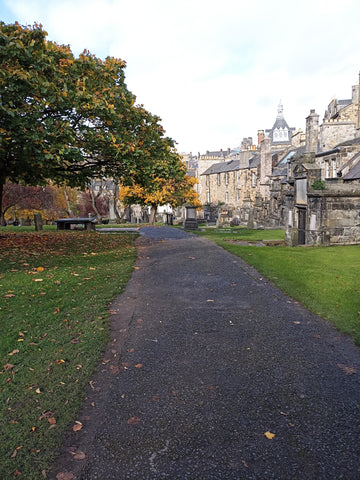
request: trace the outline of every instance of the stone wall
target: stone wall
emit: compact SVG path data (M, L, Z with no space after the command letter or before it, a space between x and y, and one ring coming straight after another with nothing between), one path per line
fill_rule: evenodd
M307 195L307 203L304 205L306 213L305 230L305 245L341 245L356 244L360 243L360 184L346 184L339 180L339 183L325 182L324 190L313 190L310 186ZM298 244L298 230L299 208L295 203L294 197L290 195L288 206L288 215L289 219L286 230L286 244L293 246Z
M320 128L319 143L319 148L321 152L333 149L335 147L339 144L347 140L355 138L356 134L356 123L349 121L341 121L331 120L323 123Z

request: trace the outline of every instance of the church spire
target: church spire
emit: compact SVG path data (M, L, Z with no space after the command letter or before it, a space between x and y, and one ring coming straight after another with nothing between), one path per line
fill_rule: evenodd
M283 116L283 105L281 100L281 98L278 106L278 110L277 119L281 119L285 118Z

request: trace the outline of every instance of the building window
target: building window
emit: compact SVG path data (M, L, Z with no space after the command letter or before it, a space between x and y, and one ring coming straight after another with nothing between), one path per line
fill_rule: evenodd
M239 202L240 198L240 189L237 189L236 192L236 201Z
M236 182L240 181L239 180L239 171L236 171Z
M229 195L227 191L225 194L225 203L227 204L229 201Z
M219 172L217 175L217 185L220 186L221 184L221 175Z
M227 171L225 174L225 185L228 185L229 183L229 174Z
M336 159L332 159L332 177L335 178L337 177Z
M210 203L210 192L207 192L206 195L206 199L207 203Z
M329 161L326 161L325 164L325 178L329 178L330 174L330 166Z
M209 175L206 175L206 185L208 188L209 184Z

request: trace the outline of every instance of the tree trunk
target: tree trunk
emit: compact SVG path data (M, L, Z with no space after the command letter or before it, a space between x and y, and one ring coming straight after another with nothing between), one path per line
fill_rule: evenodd
M151 208L150 218L149 221L150 225L154 225L155 221L155 217L157 212L157 206L152 205Z
M66 186L64 186L64 190L63 188L66 203L66 207L67 213L69 216L69 217L73 217L74 215L71 209L69 198L66 188Z

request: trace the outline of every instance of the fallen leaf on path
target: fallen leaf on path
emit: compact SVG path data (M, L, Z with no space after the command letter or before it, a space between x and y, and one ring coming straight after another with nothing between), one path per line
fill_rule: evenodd
M78 450L73 457L76 460L82 460L86 458L86 454L83 451L79 450Z
M73 474L69 472L61 472L57 474L56 479L57 480L73 480L75 478Z
M275 434L274 434L269 431L268 431L264 433L265 437L271 440L275 437Z
M81 422L76 421L75 424L72 429L75 432L81 430L83 426Z
M143 367L143 364L139 363L140 364L136 364L135 367L135 368L139 368L138 369Z
M136 425L140 423L140 418L138 417L132 417L128 419L127 422L128 425Z
M341 364L337 364L338 367L347 375L351 375L356 373L358 371L355 368L351 367Z
M115 375L119 374L120 370L118 366L114 365L110 365L109 369L110 369L111 374Z

